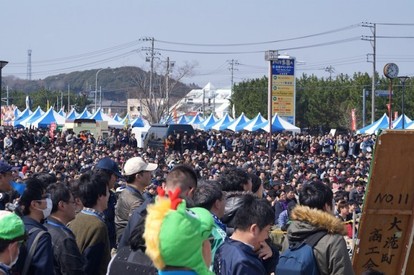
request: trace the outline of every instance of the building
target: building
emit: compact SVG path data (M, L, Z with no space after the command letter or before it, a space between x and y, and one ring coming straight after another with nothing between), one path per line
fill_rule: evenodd
M227 112L233 115L231 110L229 110L231 101L231 89L216 89L210 82L206 86L201 89L194 89L189 92L185 97L180 100L170 108L170 113L175 113L179 116L180 115L191 113L201 113L206 117L212 113L219 118L223 117Z

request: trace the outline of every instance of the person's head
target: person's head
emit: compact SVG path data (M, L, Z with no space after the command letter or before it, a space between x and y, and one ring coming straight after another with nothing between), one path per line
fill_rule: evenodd
M65 224L74 219L76 214L76 203L73 195L71 191L67 185L60 183L55 183L48 186L47 191L51 196L52 202L52 206L53 204L51 215L55 216Z
M152 174L151 172L157 169L158 165L153 163L147 163L143 158L139 157L134 157L127 160L125 164L123 169L123 173L128 184L133 184L142 189L143 189L151 183Z
M218 181L221 185L223 187L223 191L227 192L230 191L252 191L252 182L250 177L249 174L241 169L236 168L232 168L225 170L220 176L218 180Z
M52 208L52 201L50 197L50 194L46 193L46 189L44 184L40 180L36 178L29 178L26 182L26 187L19 201L19 209L23 215L31 217L39 222L44 219L45 219L50 215Z
M194 206L199 207L205 208L211 212L219 218L221 218L224 214L226 200L224 194L220 185L215 181L208 181L206 180L199 184L199 186L195 190L193 196Z
M277 190L276 192L276 196L278 199L278 201L286 201L287 197L285 190L279 189L281 190Z
M8 211L0 210L0 262L11 268L16 262L18 258L20 245L22 241L26 238L25 227L23 222L20 217L13 213Z
M333 211L333 193L329 186L319 182L304 185L302 189L299 194L299 200L300 204L308 207L317 209L332 213Z
M108 183L107 179L102 178L99 174L93 171L89 171L89 172L82 174L78 180L79 181L78 188L78 193L84 207L93 208L99 211L103 212L107 208L107 204L109 197L109 192Z
M346 216L350 213L349 209L349 205L348 202L342 200L338 202L337 207L338 213L342 216Z
M174 192L169 191L169 197L167 198L163 189L159 188L159 195L156 200L155 204L149 205L147 209L148 213L146 219L144 236L146 247L146 254L150 257L157 269L162 270L171 270L190 269L201 275L212 274L208 271L211 263L211 247L208 239L211 233L214 223L212 216L209 211L203 208L186 208L186 201L179 198L180 190L178 187Z
M194 191L197 186L197 175L193 168L189 166L185 165L177 165L170 171L166 178L166 181L163 187L166 192L173 191L180 187L181 192L181 196L185 198L185 197L192 198Z
M242 201L235 215L233 222L235 230L235 235L243 238L244 241L253 246L255 251L261 248L261 243L269 237L269 232L271 227L274 222L274 210L265 199L258 198L252 194L246 194L242 196Z
M122 177L120 170L116 162L111 159L112 158L106 157L99 160L95 167L95 170L100 171L106 174L106 175L109 179L109 189L113 189L114 185L118 178Z
M250 174L249 176L250 176L252 184L252 192L257 196L260 198L263 198L263 184L261 178L254 174Z
M12 190L12 186L10 184L13 179L13 171L19 169L16 167L14 167L2 161L0 161L0 192L7 192Z
M37 179L40 180L45 187L45 188L49 185L57 182L57 178L55 174L47 173L34 173L32 177Z

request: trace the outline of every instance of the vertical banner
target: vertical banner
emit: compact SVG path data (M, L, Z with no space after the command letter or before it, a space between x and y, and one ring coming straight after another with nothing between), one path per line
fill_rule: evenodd
M395 111L394 114L394 119L392 120L396 120L398 117L398 111Z
M352 131L356 131L356 116L355 111L357 110L353 109L351 111L351 129Z
M296 93L295 84L295 58L279 56L277 60L272 61L272 113L277 114L284 119L290 123L295 125L295 97Z

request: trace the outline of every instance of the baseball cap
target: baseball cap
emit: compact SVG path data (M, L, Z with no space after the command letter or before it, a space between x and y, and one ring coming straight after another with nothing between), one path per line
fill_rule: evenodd
M13 240L24 239L25 235L25 228L22 219L15 214L9 211L1 210L0 211L0 239L5 240Z
M120 170L116 162L111 159L112 158L106 157L100 160L99 160L95 168L106 170L111 172L115 174L116 176L121 177L122 177Z
M10 171L14 170L18 170L18 167L14 166L12 166L2 161L0 161L0 174L9 172Z
M148 163L144 161L145 160L140 157L134 157L127 160L124 166L124 172L123 174L127 176L132 175L138 173L142 171L153 171L157 169L158 165L153 163Z

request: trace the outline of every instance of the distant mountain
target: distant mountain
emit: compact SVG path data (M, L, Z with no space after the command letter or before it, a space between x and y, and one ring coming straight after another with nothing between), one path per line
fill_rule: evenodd
M69 87L71 92L80 93L88 93L95 90L96 74L100 69L92 69L94 70L79 71L51 76L37 80L24 80L11 76L3 77L3 87L7 86L14 91L21 91L29 94L33 92L41 90L60 91L67 91ZM149 84L149 73L137 67L127 66L129 67L109 68L101 70L98 75L98 91L100 88L107 93L112 92L111 100L124 100L127 98L136 98L144 95L143 91L148 90ZM190 90L198 87L193 84L189 85L179 82L170 90L170 99L172 103L185 96ZM165 88L165 77L154 73L153 76L153 91L155 95L158 92L164 93ZM172 79L170 79L170 85L176 82Z

